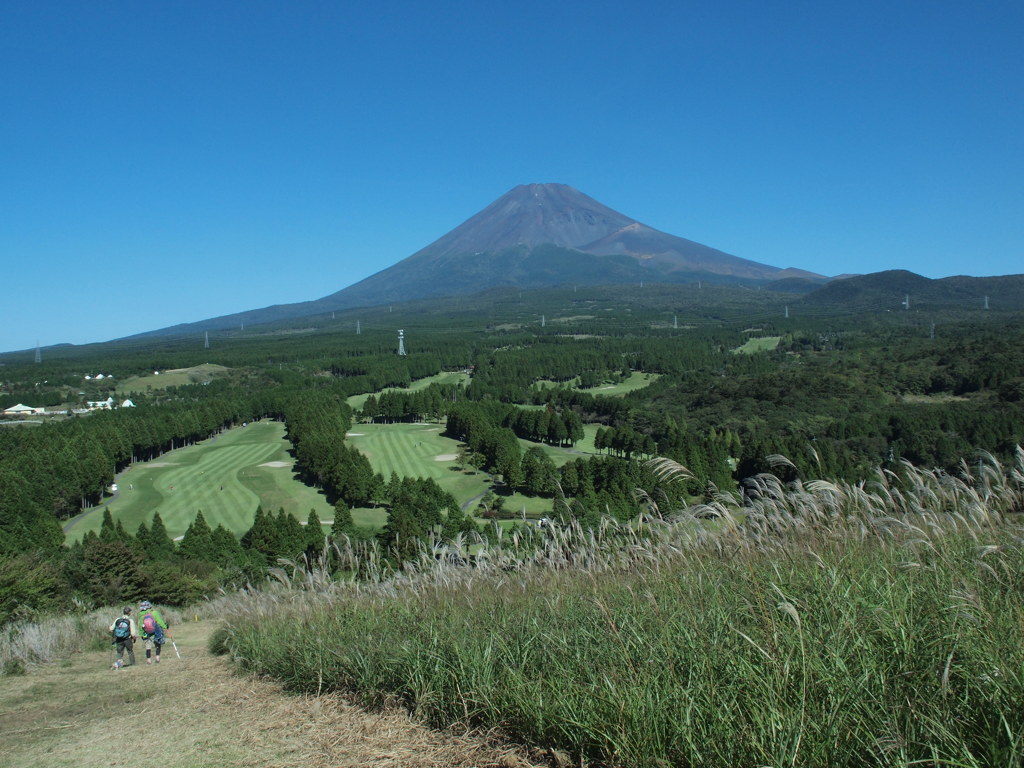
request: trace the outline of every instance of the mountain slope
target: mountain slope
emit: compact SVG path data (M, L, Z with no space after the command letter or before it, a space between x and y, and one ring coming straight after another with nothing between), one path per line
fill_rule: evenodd
M699 279L728 282L740 280L759 281L791 276L778 268L746 260L686 239L663 233L613 210L569 186L560 184L519 185L447 234L398 263L326 298L344 307L471 292L502 285L533 287L571 283L602 284L647 280L676 282ZM805 277L822 278L811 273L800 273Z
M533 288L566 284L605 285L638 282L735 282L758 283L794 277L821 282L822 276L798 270L785 270L733 256L705 245L653 229L602 204L570 186L559 184L531 184L517 186L451 231L411 256L353 285L314 301L268 307L155 331L159 335L182 334L279 321L345 309L426 298L469 294L496 287Z
M909 309L942 307L953 309L986 309L986 303L990 309L1015 310L1024 309L1024 275L1013 275L994 277L974 277L960 276L932 279L904 270L889 270L880 272L834 280L818 288L801 299L801 304L818 307L836 307L855 308L866 311L886 309L893 310L906 309L905 301L909 301Z

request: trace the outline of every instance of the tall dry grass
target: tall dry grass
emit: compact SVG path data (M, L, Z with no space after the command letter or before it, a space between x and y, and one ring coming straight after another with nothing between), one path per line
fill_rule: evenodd
M110 625L117 616L121 615L121 607L102 608L87 611L78 606L70 605L67 612L50 616L34 621L16 622L0 628L0 675L21 674L35 666L57 662L82 649L97 650L105 649L111 645ZM162 616L173 624L180 623L179 613L174 609L161 608Z
M227 621L217 642L247 669L271 675L302 691L347 690L371 705L398 700L430 722L502 728L516 738L612 765L1004 766L1024 763L1024 645L1024 537L1013 517L1024 509L1024 452L1010 468L988 456L956 477L905 466L858 484L815 482L783 485L771 474L757 478L745 499L724 492L686 510L661 510L648 500L649 513L632 525L512 532L465 567L470 541L428 551L398 574L347 546L339 552L364 578L338 581L322 570L295 567L278 570L276 587L226 596L215 607ZM669 481L684 470L663 461L654 466Z

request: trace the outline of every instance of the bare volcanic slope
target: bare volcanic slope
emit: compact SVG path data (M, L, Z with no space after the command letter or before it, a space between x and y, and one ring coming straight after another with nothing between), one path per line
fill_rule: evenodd
M474 292L495 286L536 287L570 283L609 284L643 280L674 282L701 279L721 281L766 281L793 276L819 277L810 273L781 269L742 259L692 241L661 232L613 210L568 185L550 183L519 185L456 228L408 258L329 297L346 307L418 298Z
M785 270L743 259L686 239L663 233L613 210L564 183L518 185L441 238L398 263L344 289L315 301L269 307L174 327L141 335L175 335L286 320L350 308L444 296L465 295L500 286L535 288L565 284L600 285L636 282L680 282L697 281L762 283L796 277L822 281L820 276L798 270Z

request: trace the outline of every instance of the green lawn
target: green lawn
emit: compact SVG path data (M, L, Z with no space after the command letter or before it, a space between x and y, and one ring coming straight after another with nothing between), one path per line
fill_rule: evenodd
M306 486L295 477L282 423L265 420L236 428L198 444L166 453L154 461L137 463L118 476L119 492L104 503L85 512L67 526L67 541L79 540L88 530L99 531L103 508L108 505L115 520L120 520L128 531L133 533L141 522L150 523L155 511L159 511L172 538L181 536L200 509L211 526L222 524L238 536L250 528L257 504L274 513L281 508L303 521L313 508L324 522L333 521L333 509L320 491ZM374 469L386 478L394 471L400 476L431 478L463 504L493 488L487 473L463 469L454 458L460 443L442 435L443 424L360 424L353 426L347 441L366 455ZM506 499L506 510L519 512L525 506L528 517L547 516L552 500L514 494ZM386 512L381 508L353 508L353 521L360 527L379 531L386 522ZM579 456L568 449L540 445L558 467ZM574 450L593 452L594 425L585 425L586 438ZM520 440L523 450L539 444ZM475 500L467 509L476 510Z
M490 485L487 475L481 472L465 472L455 459L459 445L457 441L442 435L443 425L433 424L356 424L347 437L348 444L357 448L368 458L373 468L387 479L393 470L401 477L417 477L433 479L445 490L451 493L460 504L477 495L484 493Z
M782 337L780 336L763 337L751 338L743 345L733 350L734 353L741 354L752 354L758 352L774 350L778 345Z
M459 442L442 435L443 426L431 424L358 424L353 427L347 438L348 443L366 455L375 471L387 478L393 470L400 476L431 478L456 498L460 505L472 500L467 510L473 513L477 507L476 498L493 487L485 472L466 472L453 457L458 452ZM558 448L525 440L519 441L523 451L535 446L540 446L558 467L581 456L580 452L595 452L593 441L597 425L585 425L586 438L573 449ZM505 497L505 510L519 514L525 509L526 517L535 518L551 515L551 498L525 496L519 492ZM387 521L383 509L360 508L352 511L354 522L362 527L380 530Z
M415 381L407 388L391 388L377 392L354 395L347 398L346 402L355 411L361 410L367 398L372 394L378 397L385 391L410 392L422 390L435 383L440 384L451 384L460 385L468 383L470 378L468 374L461 372L444 372Z
M132 392L146 392L156 389L163 389L175 386L181 386L208 381L225 376L230 372L229 368L215 364L205 364L189 368L173 369L140 376L132 377L118 383L115 392L122 396Z
M578 386L579 382L578 377L566 382L556 382L545 379L541 379L534 382L533 386L538 389L547 389L566 386L576 391L588 393L592 395L619 397L629 392L644 388L661 376L656 373L632 372L626 380L613 384L606 383L590 388L582 388Z
M571 448L557 447L520 438L519 443L523 452L533 447L540 447L552 460L557 468L577 458L586 458L585 454L596 454L597 452L594 441L599 424L584 424L584 438Z
M78 540L89 530L99 531L104 506L108 505L115 520L120 520L130 533L142 522L149 524L155 511L159 511L171 537L181 536L200 509L212 528L220 523L239 536L250 527L258 504L271 513L281 508L303 521L314 508L323 521L333 520L333 510L322 493L301 483L294 475L283 423L262 421L230 430L198 444L166 453L154 461L134 464L118 478L119 490L115 496L73 521L67 532L68 540Z
M660 377L660 374L654 373L632 372L630 376L625 380L615 384L604 384L588 389L582 389L577 386L576 391L587 392L593 395L610 396L621 396L633 391L644 388Z

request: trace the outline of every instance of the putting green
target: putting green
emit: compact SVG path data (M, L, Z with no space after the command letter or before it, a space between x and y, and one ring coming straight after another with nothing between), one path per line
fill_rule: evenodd
M232 429L195 445L169 452L153 461L133 465L118 478L119 490L114 496L75 519L66 528L68 541L78 540L89 530L99 531L103 508L109 506L114 520L120 520L128 532L134 532L141 522L150 523L155 512L159 511L170 536L181 536L200 509L211 527L221 524L239 536L250 527L258 504L271 513L281 508L303 521L313 508L323 521L333 520L333 510L322 493L301 483L294 475L284 426L281 422L263 421Z

